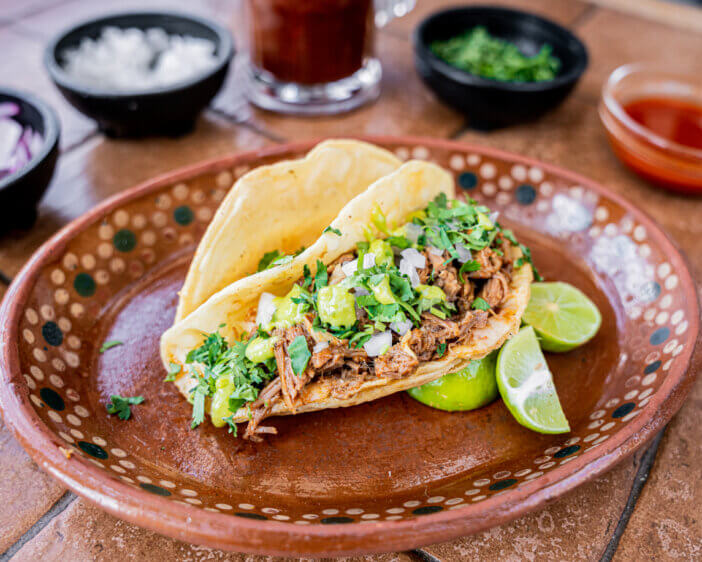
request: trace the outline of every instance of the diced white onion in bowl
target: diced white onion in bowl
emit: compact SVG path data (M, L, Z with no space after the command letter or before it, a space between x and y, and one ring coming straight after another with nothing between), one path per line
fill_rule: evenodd
M427 250L431 253L435 255L442 256L444 252L443 250L433 246L427 246Z
M372 253L366 253L363 257L363 269L367 269L372 267L376 265L376 259L374 254Z
M420 269L424 268L426 265L426 259L424 255L414 248L406 248L401 253L402 257L408 261L413 267Z
M400 272L408 276L410 280L412 287L416 287L420 284L420 280L416 269L407 259L403 258L400 262L399 267Z
M404 228L405 232L405 237L413 243L417 243L419 237L423 231L422 227L416 224L412 223L407 223Z
M472 258L472 254L470 250L463 245L458 242L455 246L456 251L459 257L458 260L461 264L473 259Z
M265 292L260 296L256 319L256 324L260 326L267 326L271 321L276 309L274 302L275 296L270 293Z
M357 271L358 263L358 259L354 259L356 260L349 261L343 264L341 267L342 272L348 277L352 275Z
M392 345L392 333L387 329L386 331L374 334L363 346L367 354L371 357L376 357L385 353Z
M313 348L313 353L318 353L329 347L329 343L325 341L321 342L317 342Z
M399 335L402 336L414 326L411 320L407 320L402 322L394 322L390 324L390 328Z

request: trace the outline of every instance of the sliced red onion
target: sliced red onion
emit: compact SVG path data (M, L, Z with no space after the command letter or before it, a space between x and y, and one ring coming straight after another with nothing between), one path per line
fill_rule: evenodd
M363 269L367 269L372 267L376 265L376 259L374 254L372 253L366 253L363 257Z
M434 255L443 256L444 251L436 247L432 246L427 246L428 251Z
M356 260L349 261L343 264L341 267L342 272L348 277L352 275L357 271L358 263L358 259L354 259Z
M363 346L367 354L371 357L376 357L384 354L392 345L392 333L387 329L386 331L372 335L370 339Z
M16 121L8 118L6 119L0 119L0 167L4 168L6 163L12 158L16 151L23 134L23 127Z
M403 258L400 262L399 267L400 272L408 276L410 280L412 287L416 287L420 284L420 280L416 269L408 260Z
M463 245L458 242L455 246L456 251L458 255L458 260L460 263L464 263L468 261L473 259L471 251Z
M313 348L313 353L318 353L329 347L329 343L325 341L321 342L317 342Z
M13 102L2 102L0 105L0 119L10 117L14 117L20 114L20 109L19 105Z
M260 296L256 319L256 324L260 326L267 326L271 321L276 309L274 301L275 297L273 294L265 292Z
M43 136L33 131L31 127L23 127L20 123L5 115L20 109L14 103L0 103L0 179L17 171L27 165L32 158L41 148L43 144Z
M500 214L500 212L499 211L495 211L491 213L488 218L494 224L495 224Z
M401 252L402 257L408 261L413 267L420 269L424 268L426 265L426 259L424 255L414 248L407 248Z
M402 322L394 322L390 324L390 328L399 335L402 336L410 330L414 326L411 320L407 320Z
M405 237L413 243L417 243L419 237L423 232L423 228L417 224L411 223L407 223L404 228L405 232Z

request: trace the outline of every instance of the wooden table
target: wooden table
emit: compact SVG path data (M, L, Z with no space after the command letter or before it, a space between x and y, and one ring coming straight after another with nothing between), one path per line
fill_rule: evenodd
M461 116L438 103L418 79L412 67L410 32L425 14L457 0L419 0L417 10L379 32L378 48L384 67L383 94L376 104L338 118L304 119L274 116L250 108L241 96L239 74L232 71L225 89L201 118L194 133L180 139L108 140L96 131L94 124L69 107L50 83L40 61L48 37L72 22L112 10L144 7L144 2L129 0L112 3L108 0L0 0L0 82L40 94L58 110L62 123L61 156L55 177L43 202L39 220L32 230L0 239L0 293L33 252L53 232L106 197L160 173L204 159L259 146L324 135L409 133L477 142L529 155L585 174L629 198L654 216L686 252L696 278L702 282L702 225L700 200L669 195L644 183L622 167L609 150L596 110L602 81L618 65L635 60L656 61L698 76L702 75L702 12L689 7L657 6L646 0L644 16L654 14L666 24L602 7L606 0L592 4L576 0L511 0L503 3L541 13L573 29L586 43L591 55L590 67L574 93L562 107L535 123L490 133L471 132ZM702 423L702 379L665 432L651 445L604 476L572 492L541 511L483 533L412 552L363 558L367 560L573 560L702 559ZM0 560L242 560L246 557L180 543L117 520L79 499L37 468L0 422L0 548ZM195 11L228 24L239 7L227 0L151 0L149 8L167 7ZM691 367L697 371L702 365L700 345ZM615 0L618 11L638 3Z

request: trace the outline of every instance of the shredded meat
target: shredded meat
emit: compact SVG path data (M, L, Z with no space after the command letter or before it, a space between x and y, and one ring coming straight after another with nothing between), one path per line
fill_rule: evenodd
M502 271L499 271L491 278L486 282L479 294L490 306L492 308L498 307L505 299L509 291L509 279L507 274Z
M314 377L315 371L308 365L304 372L297 376L293 371L291 361L287 351L288 347L296 337L301 336L305 337L308 341L308 347L315 342L308 335L304 327L300 325L297 325L284 330L275 330L274 334L277 338L274 348L274 353L279 376L282 382L281 389L283 399L290 410L294 413L296 409L297 398L301 389Z
M427 265L418 271L420 283L438 285L458 311L450 318L442 319L428 312L422 314L420 327L413 329L401 338L394 336L395 344L382 356L372 358L363 350L350 347L348 341L339 339L325 332L318 332L313 329L313 317L309 314L302 323L287 329L276 329L273 334L278 338L273 349L279 376L266 385L255 402L250 404L250 419L244 437L256 441L261 440L260 434L276 433L274 426L260 426L261 421L270 415L273 405L283 401L292 412L300 406L302 389L316 379L321 379L328 383L330 395L340 400L354 396L365 381L377 378L399 379L412 375L421 362L437 359L445 354L452 345L465 341L474 329L486 326L489 312L470 308L477 295L484 299L493 310L501 305L508 295L512 269L512 244L500 234L496 242L504 256L488 248L473 253L473 257L481 266L479 271L467 273L462 280L447 251L440 255L424 250ZM287 348L297 336L304 336L313 354L304 372L299 376L293 372ZM346 278L340 266L356 257L352 252L343 255L327 267L330 285L337 283ZM365 310L357 307L358 324L361 328L371 322ZM314 352L315 343L328 343L324 349ZM444 344L440 355L437 351Z
M480 269L476 271L468 273L467 276L472 279L488 279L500 270L503 262L502 257L490 248L485 248L473 254L473 259L477 261L480 265Z
M404 350L398 346L393 346L388 352L383 355L376 358L374 364L376 376L392 379L399 379L411 375L417 367L419 362L417 358Z

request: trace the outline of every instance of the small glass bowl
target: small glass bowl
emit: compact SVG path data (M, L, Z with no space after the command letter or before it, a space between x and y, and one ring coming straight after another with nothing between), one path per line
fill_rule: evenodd
M632 119L623 109L626 104L641 98L673 98L687 100L697 104L702 103L702 84L694 84L694 78L649 65L637 64L622 65L610 75L603 88L601 101L599 105L599 115L606 129L613 151L620 160L639 175L669 190L691 194L702 194L702 150L679 144L661 136Z

